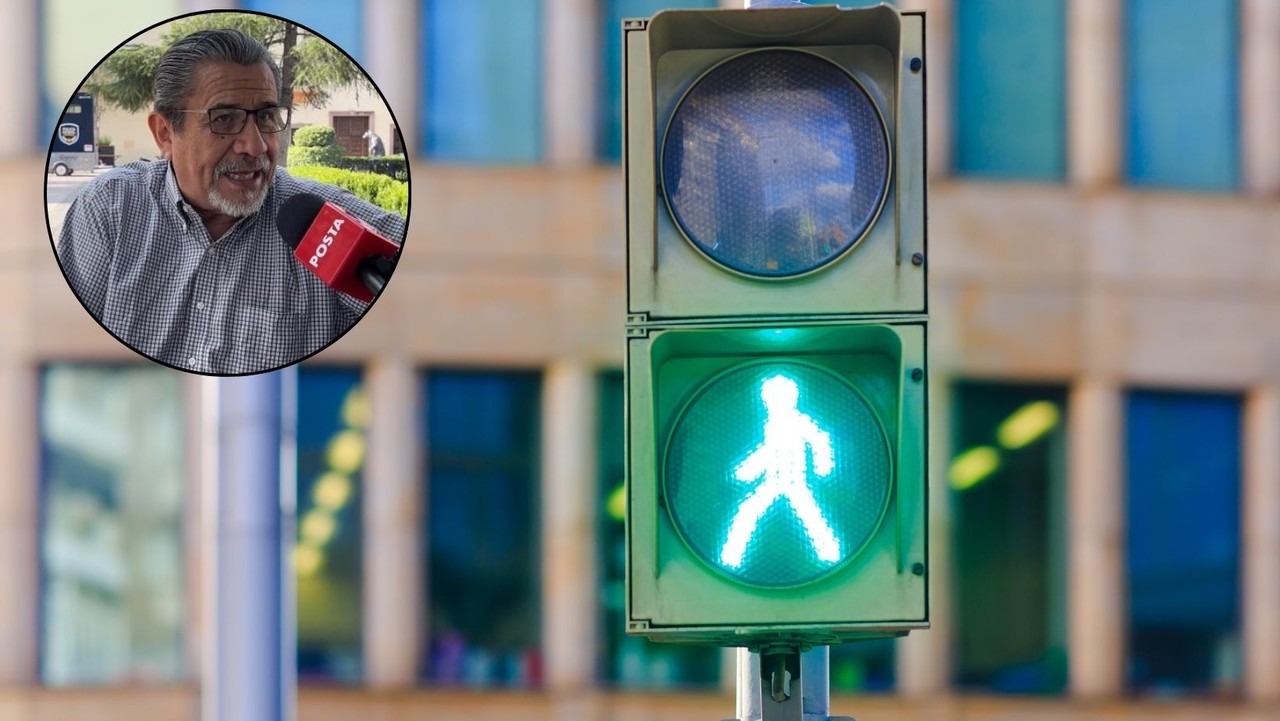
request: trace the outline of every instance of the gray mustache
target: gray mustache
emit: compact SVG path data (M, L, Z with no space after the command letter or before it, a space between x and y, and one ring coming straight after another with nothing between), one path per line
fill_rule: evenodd
M222 175L230 173L237 173L258 171L265 172L270 169L270 160L263 158L256 162L251 164L244 164L229 162L225 162L215 166L215 175Z

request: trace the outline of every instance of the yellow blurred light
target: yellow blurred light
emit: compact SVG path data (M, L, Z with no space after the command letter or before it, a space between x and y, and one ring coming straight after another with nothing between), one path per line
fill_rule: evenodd
M1000 452L989 446L982 446L969 449L958 455L951 463L948 474L950 485L957 490L965 490L974 486L989 476L999 468L1000 462Z
M625 487L624 485L620 484L611 492L606 502L606 512L611 519L621 522L625 520L626 506L627 501Z
M331 511L336 511L348 503L352 494L352 485L350 479L345 475L334 472L327 472L319 479L313 487L312 496L316 506Z
M333 516L326 510L317 509L309 512L305 515L300 525L300 535L304 542L320 548L331 540L337 530L337 523Z
M303 544L295 546L292 556L293 566L297 577L307 577L315 575L323 565L325 560L323 552L313 546Z
M328 446L328 463L331 468L339 473L350 474L358 471L363 463L366 450L366 441L362 432L354 430L344 430L335 435Z
M1054 403L1047 401L1039 401L1026 404L1013 413L1001 423L997 430L997 439L1002 446L1009 449L1021 448L1040 438L1056 426L1060 418L1058 407Z
M363 429L368 427L371 413L368 397L362 386L356 386L349 391L344 400L340 413L343 423L349 427Z

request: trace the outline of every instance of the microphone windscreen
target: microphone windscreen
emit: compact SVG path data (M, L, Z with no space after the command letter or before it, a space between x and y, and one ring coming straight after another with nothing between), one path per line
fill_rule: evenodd
M303 193L291 197L282 204L278 212L276 221L278 230L282 238L291 248L296 250L304 235L314 221L325 203L323 199L316 195L308 193Z

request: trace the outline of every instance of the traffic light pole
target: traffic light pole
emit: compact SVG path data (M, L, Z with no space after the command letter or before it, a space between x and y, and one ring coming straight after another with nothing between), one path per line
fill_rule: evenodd
M829 717L829 647L821 646L801 653L796 647L769 647L758 653L739 648L737 654L737 676L736 721L855 721L849 717Z
M821 646L802 652L797 647L774 647L755 652L740 647L737 654L737 676L736 721L855 721L850 717L830 717L829 672L829 647ZM745 8L804 6L797 0L743 0Z

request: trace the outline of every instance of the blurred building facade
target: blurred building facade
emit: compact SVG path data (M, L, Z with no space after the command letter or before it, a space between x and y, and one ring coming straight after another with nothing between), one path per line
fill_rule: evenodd
M832 650L833 712L882 719L1280 717L1280 126L1280 4L1272 0L903 0L928 14L930 213L933 629L901 640ZM299 369L299 714L305 719L349 718L726 718L733 708L724 653L650 645L621 635L621 488L624 244L620 144L620 19L716 1L602 0L245 0L241 7L284 14L324 34L362 63L386 95L412 156L412 204L407 250L387 293L352 332ZM12 227L0 244L8 300L0 314L0 475L0 719L197 717L202 654L207 381L144 362L96 326L63 283L37 211L50 118L100 56L146 25L210 3L85 3L18 2L0 43L6 71L0 84L29 111L0 118L1 177Z

